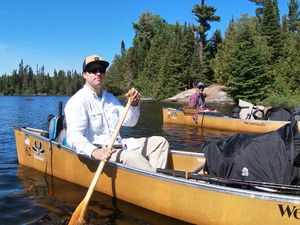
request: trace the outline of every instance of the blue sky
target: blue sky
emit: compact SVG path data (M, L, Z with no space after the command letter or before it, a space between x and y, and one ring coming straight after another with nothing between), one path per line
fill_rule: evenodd
M54 69L59 70L76 70L81 73L82 60L85 56L97 53L112 63L114 56L120 52L120 44L123 39L127 48L131 46L134 35L132 24L138 22L140 14L148 11L160 16L170 24L175 24L177 20L181 24L188 23L195 24L194 16L191 12L195 4L199 4L201 0L79 0L10 0L1 2L0 15L0 75L5 73L10 74L13 70L17 68L22 58L25 65L30 65L35 72L37 65L44 65L46 72L53 74ZM206 4L214 6L217 10L216 14L221 16L221 22L213 23L211 31L212 32L219 28L223 34L227 27L231 18L239 18L242 13L247 13L250 15L255 15L255 5L247 0L205 0ZM278 0L281 16L287 13L289 0Z

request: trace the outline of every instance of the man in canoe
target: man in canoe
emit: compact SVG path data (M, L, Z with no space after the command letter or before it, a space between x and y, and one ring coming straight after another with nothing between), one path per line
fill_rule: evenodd
M65 108L65 114L67 125L67 142L69 146L76 150L78 154L85 155L97 160L107 161L109 160L123 163L127 165L151 171L155 171L158 168L165 168L166 166L169 149L169 144L165 138L158 136L153 136L146 138L122 138L119 133L112 148L108 150L107 146L118 123L119 119L124 107L115 96L103 89L104 80L109 63L101 57L97 55L92 55L85 58L83 65L83 77L85 80L85 85L76 93L68 101ZM122 125L131 127L137 124L140 114L139 102L141 95L136 89L133 89L133 99L128 112Z

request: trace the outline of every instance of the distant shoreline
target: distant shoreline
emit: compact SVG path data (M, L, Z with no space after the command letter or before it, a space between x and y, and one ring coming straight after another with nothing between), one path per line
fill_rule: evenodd
M224 85L214 84L209 86L204 89L204 93L206 93L206 102L209 103L233 103L233 101L231 98L227 97L226 91L226 87ZM189 99L190 96L195 92L195 88L194 88L187 90L183 91L172 97L166 99L160 100L156 100L158 99L148 97L142 98L141 97L141 102L150 103L162 102L179 103L181 104L188 103ZM25 97L42 96L62 96L60 95L49 95L44 93L40 93L35 95L5 95L2 93L0 93L0 96L21 96ZM68 95L62 95L65 96L70 96Z

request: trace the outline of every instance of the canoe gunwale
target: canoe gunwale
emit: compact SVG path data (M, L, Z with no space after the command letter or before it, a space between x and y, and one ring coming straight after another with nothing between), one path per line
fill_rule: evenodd
M300 204L300 196L296 195L290 195L260 191L244 189L227 186L225 186L188 179L170 176L165 174L152 172L130 167L121 163L113 162L108 162L107 165L126 171L129 173L133 173L137 174L151 178L186 186L216 192L239 196L264 200L277 201L283 201L288 202L294 204ZM71 152L73 154L77 153L71 148L67 146L60 145L60 144L34 132L35 129L28 128L24 127L16 127L14 128L25 134L33 136L46 142L51 142L52 146L57 146L60 150L65 151ZM171 153L174 154L194 156L203 156L203 153L189 152L180 151L176 150L171 150ZM85 157L90 160L92 159Z
M219 116L219 117L208 114L199 113L198 115L202 117L203 116L210 118L221 118L225 120L234 121L240 121L257 122L273 122L278 123L284 125L287 123L291 122L289 121L285 121L269 120L253 120L247 119L235 118L228 116ZM185 115L193 115L191 114L184 114L183 111L175 108L167 107L163 107L163 110L169 110L178 112L182 113L181 112Z

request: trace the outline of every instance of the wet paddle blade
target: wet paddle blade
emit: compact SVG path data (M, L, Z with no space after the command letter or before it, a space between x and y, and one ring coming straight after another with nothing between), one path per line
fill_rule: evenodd
M78 205L76 209L73 213L71 218L68 224L69 225L81 225L85 224L84 219L84 217L85 213L83 212L85 209L85 207L83 207L85 199L83 199L79 205Z

